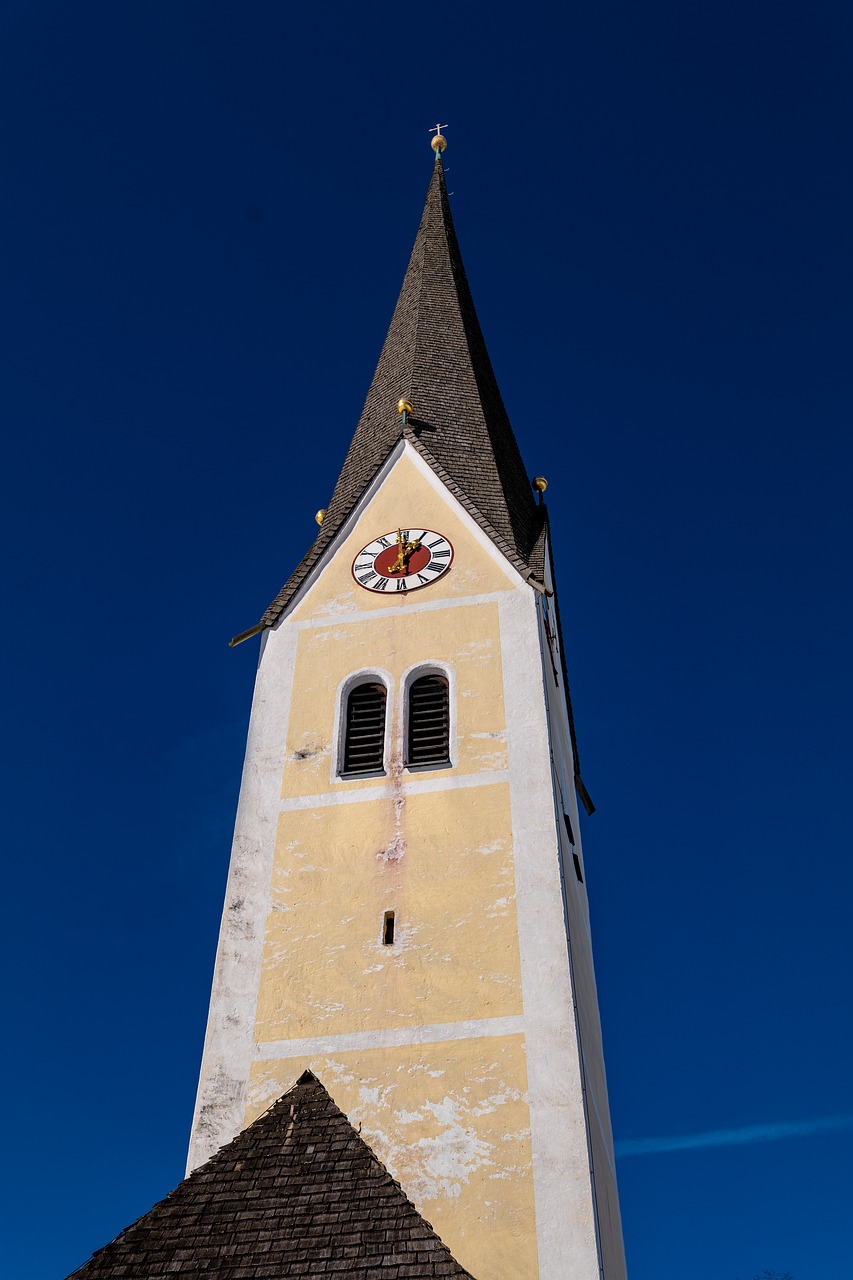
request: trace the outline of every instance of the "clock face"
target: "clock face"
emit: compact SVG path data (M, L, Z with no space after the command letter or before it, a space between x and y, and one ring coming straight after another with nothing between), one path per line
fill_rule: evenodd
M367 590L388 593L408 592L431 584L445 573L453 560L453 547L447 539L434 531L419 528L405 529L396 530L376 538L359 552L353 563L352 572L356 581Z

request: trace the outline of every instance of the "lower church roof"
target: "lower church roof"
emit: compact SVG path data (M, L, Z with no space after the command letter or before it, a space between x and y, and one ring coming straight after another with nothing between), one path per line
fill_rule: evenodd
M290 1277L347 1276L354 1280L418 1280L422 1277L470 1278L333 1101L321 1082L308 1071L274 1106L181 1183L176 1189L72 1274L82 1280L153 1280L157 1277L202 1276L209 1280L283 1280Z

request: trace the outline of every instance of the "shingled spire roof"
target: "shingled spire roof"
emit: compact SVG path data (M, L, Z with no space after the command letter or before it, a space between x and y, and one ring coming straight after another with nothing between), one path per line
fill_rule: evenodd
M73 1273L80 1280L146 1280L162 1276L204 1276L206 1280L238 1280L263 1277L287 1280L292 1277L346 1276L351 1280L417 1280L436 1277L472 1280L349 1123L314 1074L307 1072L272 1108L179 1185L176 1190Z
M424 211L394 314L355 434L315 543L261 620L264 625L272 625L334 537L395 444L404 436L411 442L522 573L542 576L542 513L535 503L527 474L493 372L466 277L449 206L441 155L437 153ZM409 401L414 409L406 424L396 408L400 398Z

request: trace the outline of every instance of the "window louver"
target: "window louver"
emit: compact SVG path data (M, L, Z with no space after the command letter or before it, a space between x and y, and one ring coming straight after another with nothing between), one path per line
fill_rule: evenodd
M409 690L409 706L407 764L411 767L430 764L449 763L449 697L447 680L440 676L430 675L421 678L412 683Z
M383 767L386 703L386 691L383 685L372 683L360 685L351 690L347 699L345 745L344 750L343 773L354 774L381 771Z

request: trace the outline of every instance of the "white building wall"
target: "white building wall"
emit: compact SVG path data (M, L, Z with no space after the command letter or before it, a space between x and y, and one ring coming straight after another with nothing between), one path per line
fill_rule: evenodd
M188 1174L242 1130L245 1113L250 1069L253 1058L255 1019L264 935L268 912L297 633L290 628L282 627L263 634L250 720L228 880L215 965L210 1006L187 1165Z
M618 1194L597 990L595 981L586 876L580 831L579 808L574 782L575 765L564 676L559 648L562 642L551 597L544 595L536 601L550 743L555 817L559 838L565 923L580 1056L589 1163L593 1191L600 1268L605 1280L622 1280L627 1275ZM546 549L546 589L554 591L549 545ZM563 811L569 815L573 844L563 820ZM545 623L547 609L553 644L549 640ZM574 856L578 859L583 882L579 879Z
M536 592L526 585L507 597L501 608L504 688L509 729L509 769L525 1028L534 1169L537 1234L541 1280L591 1280L599 1274L593 1192L588 1149L582 1073L572 993L572 982L565 924L559 838L556 823Z

